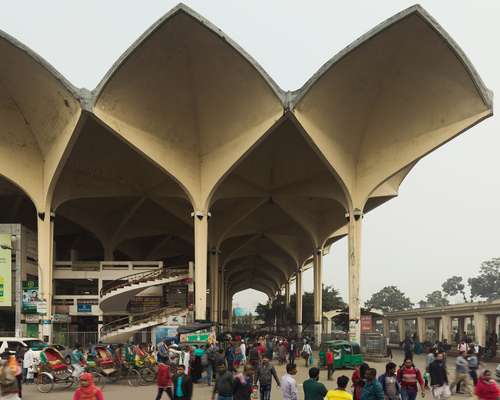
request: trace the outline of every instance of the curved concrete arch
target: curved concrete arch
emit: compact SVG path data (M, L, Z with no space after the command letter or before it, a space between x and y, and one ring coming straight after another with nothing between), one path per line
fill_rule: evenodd
M268 288L258 283L254 283L248 284L243 283L238 285L237 285L230 288L231 293L231 297L233 297L238 293L245 290L249 289L253 289L259 291L263 293L270 298L274 295L274 292Z
M32 193L30 197L37 197L37 209L45 211L47 202L46 198L63 157L70 142L87 101L87 92L77 89L46 61L32 50L4 32L0 31L0 53L2 61L0 72L1 87L0 92L0 118L4 123L6 133L10 135L15 131L16 140L1 138L0 158L3 162L0 168L9 179L16 181L27 191ZM12 157L16 157L16 171L10 171L9 165ZM41 192L34 196L33 192ZM3 149L7 150L4 155Z
M232 286L237 286L242 284L245 285L249 285L258 283L259 284L265 287L267 287L270 292L274 294L278 292L279 290L279 286L277 286L273 285L270 281L262 279L262 278L249 275L245 275L238 279L234 280Z
M225 265L225 269L226 273L225 278L230 279L234 274L243 272L248 270L252 270L261 273L269 279L273 280L278 286L288 279L288 273L279 266L260 255L247 255L231 260L231 262Z
M206 200L218 180L246 151L280 119L283 113L283 102L284 94L266 73L238 46L217 28L187 7L181 4L168 13L143 34L120 58L102 80L94 92L93 109L100 119L151 159L161 166L185 186L194 201L194 208L206 209ZM248 113L250 106L255 112Z
M297 119L346 184L353 200L352 207L363 208L371 192L383 181L492 114L492 94L484 85L469 61L457 45L431 17L419 6L414 6L398 14L376 27L331 59L298 91L293 94L292 108ZM345 134L348 125L349 136Z

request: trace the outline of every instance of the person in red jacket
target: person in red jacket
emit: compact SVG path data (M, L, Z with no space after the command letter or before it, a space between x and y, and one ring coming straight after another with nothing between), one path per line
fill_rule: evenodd
M496 382L492 378L491 371L485 370L480 377L474 390L474 394L481 400L496 400L500 398L500 391Z
M105 400L102 392L99 388L95 386L93 379L92 373L82 373L79 378L80 383L80 387L75 391L73 396L73 400Z
M158 363L157 380L158 391L157 395L156 400L160 400L162 396L163 392L166 392L170 400L174 399L173 398L173 394L172 390L173 384L172 378L170 370L170 366L164 363Z
M418 368L415 367L411 358L405 357L404 363L398 371L397 375L397 379L401 387L401 396L402 400L415 400L416 396L418 392L418 388L417 384L420 386L422 398L425 396L424 383L421 372Z
M325 355L327 370L327 379L330 380L332 379L332 376L334 372L334 356L333 352L331 348L328 348L327 353L326 351Z

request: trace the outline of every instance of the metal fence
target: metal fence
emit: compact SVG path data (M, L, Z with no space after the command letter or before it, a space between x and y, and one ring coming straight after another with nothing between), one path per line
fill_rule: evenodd
M380 355L385 356L387 353L387 341L384 335L377 333L365 333L361 335L361 348L363 353L373 355Z

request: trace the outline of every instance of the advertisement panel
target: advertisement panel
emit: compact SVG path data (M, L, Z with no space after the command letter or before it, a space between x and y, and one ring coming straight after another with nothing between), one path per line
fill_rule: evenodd
M38 282L30 280L28 281L22 281L22 314L33 314L37 313L37 304L40 300L38 297Z
M361 333L367 333L372 332L373 327L372 322L372 316L370 315L362 315L361 318Z
M12 306L11 293L12 295L12 289L11 250L11 234L0 234L0 307L8 307Z

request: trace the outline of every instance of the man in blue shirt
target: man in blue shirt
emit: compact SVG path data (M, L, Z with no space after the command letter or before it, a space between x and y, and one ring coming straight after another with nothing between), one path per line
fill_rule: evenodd
M184 365L179 365L177 369L177 373L173 379L174 389L174 400L191 400L192 398L193 385L190 377L185 374L185 369Z

